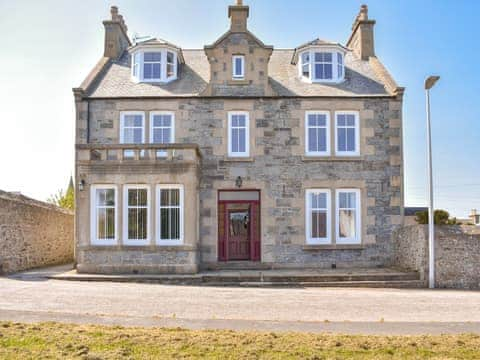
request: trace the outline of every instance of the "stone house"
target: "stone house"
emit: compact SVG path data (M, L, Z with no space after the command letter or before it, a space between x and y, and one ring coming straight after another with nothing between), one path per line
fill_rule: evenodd
M264 43L248 30L249 7L239 0L227 9L232 27L215 42L200 49L187 49L158 38L129 39L124 19L115 7L111 7L111 19L105 21L105 47L103 56L79 88L73 88L76 108L76 262L78 272L111 273L195 273L202 269L232 266L249 268L293 268L376 267L387 266L393 262L392 231L403 224L402 88L398 86L375 55L374 38L374 20L369 19L367 7L363 5L354 21L351 34L345 45L316 39L292 49L277 49Z

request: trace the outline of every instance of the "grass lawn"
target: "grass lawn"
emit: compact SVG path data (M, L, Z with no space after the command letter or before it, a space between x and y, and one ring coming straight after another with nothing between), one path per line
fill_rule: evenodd
M469 334L461 335L417 336L352 336L325 334L295 333L249 332L148 328L133 328L51 323L31 324L0 322L0 359L167 359L192 358L235 359L387 359L424 358L447 359L480 359L480 335Z

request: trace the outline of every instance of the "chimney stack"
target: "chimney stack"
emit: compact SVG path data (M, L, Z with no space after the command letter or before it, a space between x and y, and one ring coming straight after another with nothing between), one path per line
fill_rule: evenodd
M375 56L374 45L374 30L375 20L369 20L368 15L368 9L367 5L362 5L360 9L359 13L356 17L352 26L352 33L347 43L347 47L351 47L355 54L363 60L368 60L370 57Z
M126 49L131 45L130 39L128 38L127 31L128 29L126 25L122 15L119 14L117 6L112 6L110 10L111 18L112 19L103 21L105 29L105 33L104 56L115 59L119 57L123 52Z
M247 19L249 15L249 7L244 5L242 0L236 0L236 5L229 6L228 14L231 21L231 32L247 32Z

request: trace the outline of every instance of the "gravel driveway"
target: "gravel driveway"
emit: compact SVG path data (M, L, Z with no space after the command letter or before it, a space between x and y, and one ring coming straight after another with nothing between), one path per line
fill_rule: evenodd
M0 277L0 319L19 321L54 321L147 326L179 326L193 328L217 328L275 330L282 331L327 331L349 333L407 334L430 333L480 332L480 292L447 290L409 289L284 288L235 288L180 286L149 284L47 280L43 276L46 271L57 271L54 269L25 273L8 277Z

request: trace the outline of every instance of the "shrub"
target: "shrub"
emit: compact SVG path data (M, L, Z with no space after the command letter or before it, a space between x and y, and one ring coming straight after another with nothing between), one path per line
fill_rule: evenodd
M444 210L438 209L434 211L434 224L437 225L453 225L457 224L457 222L456 218L450 219L449 218L450 216L448 212ZM428 224L428 211L420 211L415 214L416 216L416 220L418 224Z

